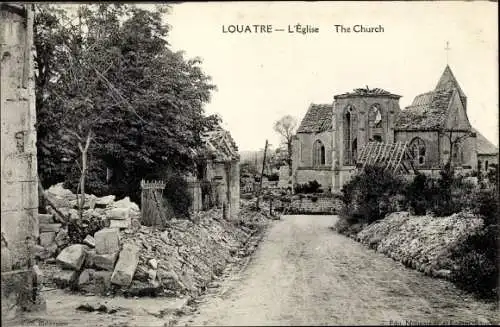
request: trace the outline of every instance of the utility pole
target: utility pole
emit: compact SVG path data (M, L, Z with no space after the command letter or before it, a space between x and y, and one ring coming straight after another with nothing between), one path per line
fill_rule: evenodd
M260 184L257 196L256 208L259 209L259 206L260 196L262 192L262 187L263 177L265 165L267 150L268 144L268 140L266 140L264 151L263 161L261 174L260 179Z

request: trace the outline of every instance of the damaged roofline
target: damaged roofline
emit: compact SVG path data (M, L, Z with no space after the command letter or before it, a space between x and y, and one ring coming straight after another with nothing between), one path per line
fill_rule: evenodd
M18 15L24 18L28 17L27 16L27 12L25 7L21 4L17 4L1 3L0 6L0 10L3 11L7 11Z
M403 127L399 128L394 128L394 131L399 132L411 131L412 132L462 132L467 133L471 132L471 130L459 129L450 129L430 128L406 128ZM473 136L477 135L473 132Z
M403 96L392 94L351 94L347 93L349 94L344 94L336 95L334 96L334 100L340 99L353 98L364 98L368 97L381 98L388 98L399 99Z

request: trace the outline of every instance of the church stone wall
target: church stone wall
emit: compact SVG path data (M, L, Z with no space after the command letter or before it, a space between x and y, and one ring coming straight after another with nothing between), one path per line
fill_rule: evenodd
M313 167L313 145L316 140L320 140L323 144L325 148L325 166L331 166L332 136L332 131L326 131L321 133L301 133L297 134L298 140L294 151L297 155L296 159L298 162L297 167Z
M440 163L440 145L438 141L438 133L429 131L395 131L395 142L408 142L408 145L415 138L417 137L423 140L425 144L426 154L425 159L425 163L420 166L415 166L415 168L420 169L425 169L434 167L438 167Z
M458 166L469 166L476 171L477 167L477 152L476 137L467 137L460 142L459 145L460 152L458 157L459 159ZM447 163L449 159L450 151L450 143L449 138L445 136L441 136L439 139L441 155L441 166ZM464 132L453 132L452 137L452 141L464 135Z
M382 118L380 131L382 135L382 141L388 143L394 142L394 121L400 110L399 104L397 99L392 98L385 96L353 96L345 98L339 98L335 100L335 139L336 156L340 165L345 163L344 159L346 154L347 146L345 142L345 111L348 105L354 106L351 130L352 135L351 144L355 137L357 140L357 149L358 153L365 144L369 142L370 138L374 132L369 124L369 110L374 104L379 104Z

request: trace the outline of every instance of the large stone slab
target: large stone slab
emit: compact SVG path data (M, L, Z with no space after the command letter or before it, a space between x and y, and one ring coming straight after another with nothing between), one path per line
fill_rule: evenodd
M73 286L76 281L78 277L78 272L73 270L62 270L58 272L52 277L53 282L59 287L62 288L69 287Z
M128 220L130 216L129 213L130 210L127 208L113 208L107 212L107 215L108 219L119 220Z
M44 247L46 247L53 243L55 239L56 233L54 232L42 232L39 237L40 239L40 245Z
M123 249L119 254L119 258L111 278L111 283L122 286L129 286L132 281L134 274L138 264L139 256L139 249L137 246L130 244L126 244Z
M50 224L54 223L54 218L53 214L38 214L39 224Z
M96 243L95 249L97 254L109 254L114 253L120 250L120 245L119 230L116 228L104 228L94 234L95 243Z
M112 272L104 271L96 271L93 276L93 293L99 295L106 295L109 290L110 290L111 284L111 280Z
M67 231L64 229L60 229L55 238L55 242L59 247L63 247L69 244L69 237Z
M118 252L116 252L112 254L94 254L92 260L94 267L104 270L113 272L112 271L114 270L115 264L118 258Z
M63 268L67 268L75 270L80 270L85 260L86 254L86 247L81 244L76 244L69 246L60 252L62 253L57 256L56 260Z
M95 240L91 235L87 235L83 241L84 244L87 245L92 248L95 248Z
M113 203L115 199L115 196L113 195L108 195L110 196L106 196L99 198L98 197L95 201L95 207L98 208L105 208Z
M46 232L58 232L60 229L62 225L57 223L58 224L41 224L39 225L39 229L41 233Z
M113 228L124 229L129 228L131 227L131 223L130 219L126 219L128 220L109 220L110 223L109 228Z

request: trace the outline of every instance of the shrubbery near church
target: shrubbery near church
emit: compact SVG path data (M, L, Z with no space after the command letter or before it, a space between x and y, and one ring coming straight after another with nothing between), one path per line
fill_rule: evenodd
M480 179L477 184L466 177L455 174L453 170L445 167L438 178L432 178L423 174L416 174L412 181L405 180L380 167L366 167L363 171L356 175L342 189L343 194L344 210L335 227L338 232L348 235L355 236L366 226L383 218L391 212L402 211L409 211L416 216L431 215L435 217L442 217L465 211L472 213L472 217L481 217L484 222L483 227L470 235L466 235L454 248L450 256L455 264L451 270L450 279L458 286L482 297L492 298L497 296L498 286L497 245L499 231L498 170L490 172L486 177L486 181Z

